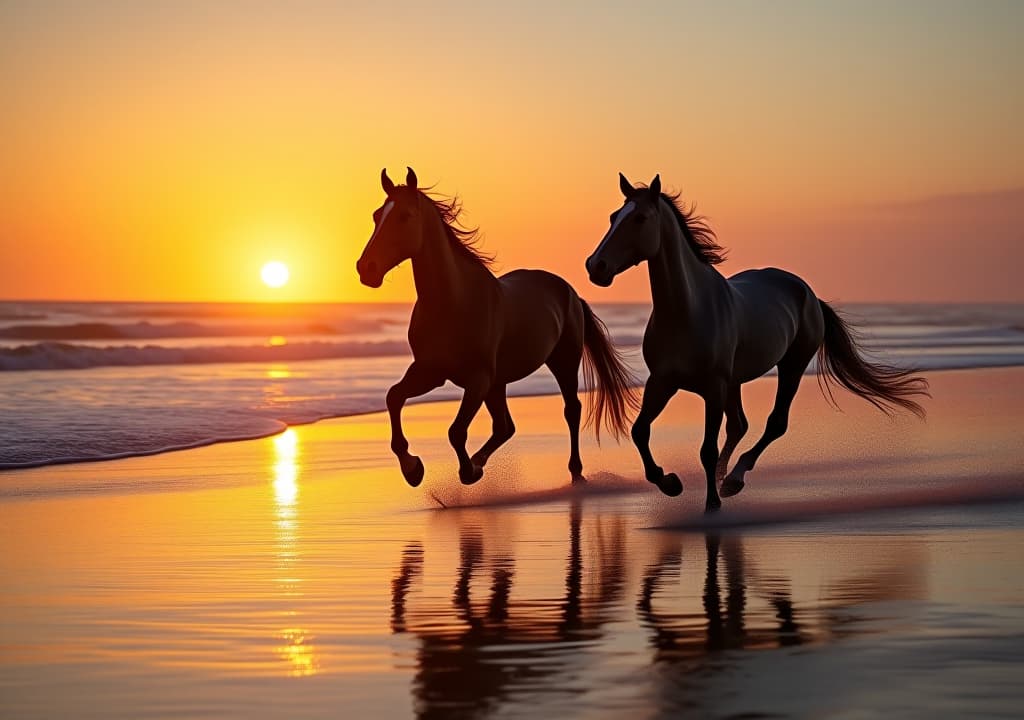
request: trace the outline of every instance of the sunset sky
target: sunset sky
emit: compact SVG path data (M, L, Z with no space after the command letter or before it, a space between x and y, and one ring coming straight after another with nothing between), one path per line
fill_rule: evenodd
M1024 300L1024 81L1024 2L734 2L709 5L674 2L209 3L173 3L3 2L0 9L0 298L111 300L409 300L415 292L406 266L393 273L378 292L360 286L353 266L372 229L371 213L383 200L377 174L385 165L398 180L412 164L423 184L463 197L467 223L483 228L485 248L497 254L500 268L542 267L562 274L592 300L646 300L647 274L635 269L606 290L588 284L583 265L621 201L616 172L647 182L656 173L708 215L731 256L724 273L771 264L803 274L823 298L841 300ZM270 259L290 267L289 284L274 291L260 281L260 267Z

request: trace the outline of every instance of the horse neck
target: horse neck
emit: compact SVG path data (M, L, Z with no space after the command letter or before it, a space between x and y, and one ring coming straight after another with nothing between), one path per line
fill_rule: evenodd
M699 309L702 299L722 277L712 267L701 261L690 247L679 225L669 210L663 207L660 213L661 234L659 251L648 263L654 312L663 311L682 317L690 316Z
M425 223L421 250L412 259L413 274L419 302L428 307L435 307L443 311L463 302L471 301L474 296L479 294L482 285L496 281L486 268L476 267L476 263L456 252L452 247L442 220L434 213L427 213L429 219Z

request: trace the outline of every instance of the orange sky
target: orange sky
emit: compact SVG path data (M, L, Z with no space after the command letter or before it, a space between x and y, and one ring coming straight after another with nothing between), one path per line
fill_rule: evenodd
M533 265L561 273L593 300L647 300L647 274L635 270L606 291L587 284L582 263L606 230L608 213L620 204L616 172L645 182L656 172L709 215L731 254L725 273L771 264L802 273L824 298L843 300L1024 300L1016 274L1024 264L1024 55L1018 46L1024 3L730 3L727 9L665 3L620 3L608 10L593 3L380 3L357 11L309 1L254 10L206 9L199 4L3 2L0 13L0 298L195 300L408 300L414 293L407 267L395 271L379 292L359 286L354 267L382 198L377 176L384 165L399 179L411 163L424 183L460 196L502 269ZM278 292L261 285L258 267L271 258L288 263L293 280Z

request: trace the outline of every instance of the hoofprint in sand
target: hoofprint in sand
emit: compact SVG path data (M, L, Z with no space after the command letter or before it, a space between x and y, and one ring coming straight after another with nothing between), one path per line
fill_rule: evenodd
M558 398L516 398L509 403L520 434L494 458L480 484L462 487L445 436L452 403L415 406L406 411L406 434L429 468L423 486L412 491L394 468L384 414L317 423L271 438L113 462L9 472L0 476L0 717L153 717L173 714L245 717L314 717L373 713L382 717L486 714L665 715L688 708L702 715L915 712L936 716L993 715L1021 704L1024 514L1024 484L1020 475L1024 370L933 373L928 421L886 420L855 398L838 397L845 412L837 413L814 391L797 396L792 430L717 517L702 515L702 472L693 459L703 420L699 400L679 395L654 430L653 445L687 487L681 498L667 499L643 481L633 448L587 440L582 450L591 483L574 489L565 480L566 437ZM775 390L771 379L746 387L748 414L762 417Z

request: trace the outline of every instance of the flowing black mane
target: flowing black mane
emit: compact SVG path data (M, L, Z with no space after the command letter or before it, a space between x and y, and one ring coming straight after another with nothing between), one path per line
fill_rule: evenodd
M726 258L726 250L718 244L716 236L705 217L697 214L695 206L686 207L681 198L681 193L670 194L663 192L659 195L669 205L680 228L689 245L699 260L706 264L715 265L722 263Z
M422 190L418 190L419 194L433 206L439 215L453 249L468 259L490 270L495 262L494 256L482 251L479 247L480 237L478 228L467 228L461 225L460 218L462 207L460 200L456 197L447 198L442 196L433 196Z

